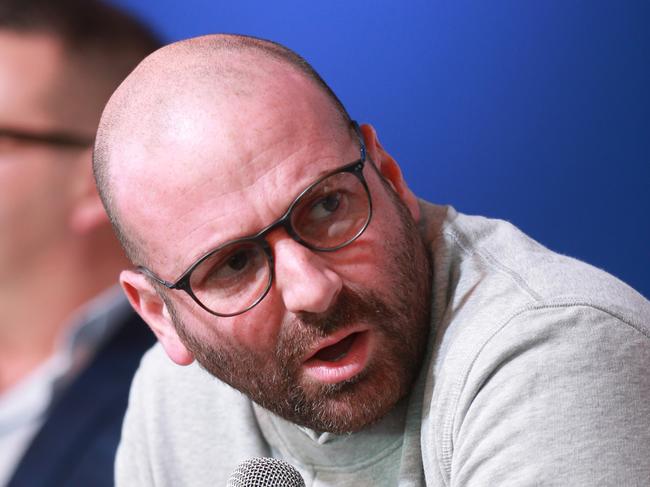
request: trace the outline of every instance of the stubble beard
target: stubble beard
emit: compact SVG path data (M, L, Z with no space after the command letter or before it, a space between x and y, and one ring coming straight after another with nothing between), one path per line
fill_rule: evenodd
M387 260L384 264L391 285L386 298L372 289L344 287L329 310L323 313L298 313L282 324L272 357L258 355L252 350L235 346L223 336L210 343L191 334L180 320L172 305L169 309L180 338L206 371L247 395L251 400L286 420L319 431L341 433L357 431L377 421L386 414L409 392L422 364L430 325L431 264L429 255L413 220L403 203L389 191L396 207L401 227L394 237L385 243ZM345 328L356 323L368 324L378 338L373 356L364 371L349 380L333 384L324 384L301 379L302 360L315 343L339 329Z

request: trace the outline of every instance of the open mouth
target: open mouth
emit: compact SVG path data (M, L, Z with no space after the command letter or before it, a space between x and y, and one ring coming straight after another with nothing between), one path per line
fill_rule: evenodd
M340 341L330 346L328 346L318 351L312 358L313 359L329 362L337 362L346 356L351 348L359 333L352 333Z
M350 379L364 370L369 359L371 338L368 330L361 330L343 335L340 339L336 340L337 337L332 337L332 342L317 350L303 362L303 370L306 375L317 381L332 384Z

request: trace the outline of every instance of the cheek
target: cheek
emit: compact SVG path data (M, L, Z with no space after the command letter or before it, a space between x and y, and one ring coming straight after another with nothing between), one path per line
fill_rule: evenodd
M201 308L188 296L183 298L183 302L177 306L184 325L189 332L198 339L206 342L217 348L225 345L239 349L245 349L258 353L274 350L282 324L283 316L281 308L277 306L270 292L261 303L252 309L240 315L227 318L211 315Z
M330 268L342 278L345 284L351 287L371 288L377 291L388 288L394 277L390 275L393 267L395 233L401 223L397 220L386 225L385 218L380 218L383 214L376 212L367 230L354 242L350 246L325 256L329 263Z
M275 292L274 285L264 299L255 307L242 315L229 319L230 333L236 343L241 346L260 353L267 353L275 350L282 327L288 316L287 312L282 301Z

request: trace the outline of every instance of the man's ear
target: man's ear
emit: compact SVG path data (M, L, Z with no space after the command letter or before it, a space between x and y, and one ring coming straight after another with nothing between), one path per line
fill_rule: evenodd
M120 283L130 303L135 310L150 327L172 361L179 365L190 365L194 360L194 356L185 346L178 335L167 306L147 278L141 273L131 270L123 270L120 275Z
M108 224L108 218L96 188L95 181L92 172L92 149L89 148L83 151L76 160L70 163L75 164L73 187L73 194L74 202L72 211L69 218L69 224L71 229L78 234L86 234L101 225Z
M368 124L364 124L360 127L366 146L367 152L370 158L375 164L379 172L410 211L415 221L418 222L420 218L420 211L417 197L412 193L403 177L400 167L390 154L385 151L379 140L375 128Z

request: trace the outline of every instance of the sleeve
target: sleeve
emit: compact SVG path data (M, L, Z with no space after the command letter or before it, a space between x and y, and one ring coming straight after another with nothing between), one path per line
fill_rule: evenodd
M650 340L647 327L627 323L606 311L589 306L576 305L530 310L520 314L494 334L484 345L463 378L458 399L449 423L449 447L452 451L448 480L451 486L526 486L530 485L631 486L650 486Z

